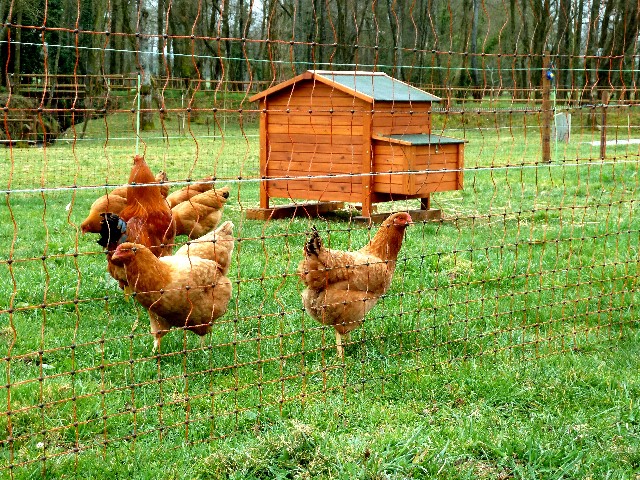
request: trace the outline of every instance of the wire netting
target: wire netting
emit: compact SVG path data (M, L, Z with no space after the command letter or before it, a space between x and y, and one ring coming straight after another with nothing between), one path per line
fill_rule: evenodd
M9 477L46 470L51 461L76 461L87 451L105 452L114 445L149 438L177 438L175 446L224 438L327 397L382 392L387 382L472 358L526 362L618 338L638 326L639 215L638 5L627 2L364 1L188 1L48 0L44 2L0 2L1 135L3 146L0 219L0 356L5 380L0 387L0 473ZM143 155L154 174L164 170L171 193L192 184L231 188L220 222L233 221L235 244L228 273L232 291L227 310L201 339L184 327L171 328L155 352L146 309L138 294L125 293L107 271L106 251L81 226L95 199L128 182L134 155ZM317 322L305 311L300 294L306 289L297 272L314 225L327 248L355 251L367 244L389 213L409 210L417 219L406 231L389 288L371 293L379 299L338 355L334 327ZM368 100L321 80L279 90L283 83L308 71L379 72L440 98L424 111L419 103ZM432 145L433 164L406 163L407 145L370 139L371 152L361 142L366 136L421 133L462 140L459 163L437 163L443 145ZM397 131L371 131L376 119L395 115ZM339 201L341 207L306 216L315 201ZM371 206L362 201L364 188L379 188ZM296 216L271 214L290 204L299 206ZM274 87L278 101L251 98ZM173 251L196 240L178 234ZM381 165L375 166L374 149L387 152ZM278 185L264 210L267 185ZM276 156L275 139L291 146ZM280 125L260 126L266 117L280 119ZM446 173L456 182L443 185Z

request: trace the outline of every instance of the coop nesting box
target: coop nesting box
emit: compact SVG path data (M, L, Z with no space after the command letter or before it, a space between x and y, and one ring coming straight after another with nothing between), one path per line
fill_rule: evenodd
M394 200L419 199L422 211L428 211L430 195L434 192L462 189L463 183L462 173L464 140L431 134L431 103L441 100L435 96L390 77L384 73L329 71L309 71L253 96L250 101L260 101L260 171L261 177L260 208L248 212L249 218L269 218L275 210L270 207L270 198L324 202L352 202L361 205L362 217L371 217L373 204Z

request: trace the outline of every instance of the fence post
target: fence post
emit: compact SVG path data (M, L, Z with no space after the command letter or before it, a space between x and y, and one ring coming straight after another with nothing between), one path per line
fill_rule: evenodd
M600 159L604 160L606 156L606 141L607 135L606 136L607 113L607 106L609 102L609 91L602 91L601 95L602 99L601 129L600 148Z
M550 96L551 88L551 81L546 74L550 66L550 51L545 51L542 58L542 133L542 158L543 162L551 162L551 150L550 146L551 132L551 121L552 117Z

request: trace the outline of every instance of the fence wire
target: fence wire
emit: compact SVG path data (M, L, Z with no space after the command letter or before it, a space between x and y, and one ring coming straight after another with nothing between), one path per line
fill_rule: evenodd
M612 2L606 18L588 2L511 2L473 2L477 11L448 1L380 2L212 2L61 2L49 0L39 7L0 6L1 140L4 146L0 186L5 201L0 209L0 356L5 377L0 389L0 473L11 478L46 472L52 464L77 465L82 455L145 439L177 439L174 447L216 440L259 427L272 415L287 415L308 403L364 391L382 393L386 384L469 359L526 362L617 339L637 327L640 223L638 216L640 117L638 110L638 6ZM82 226L96 199L128 183L135 154L143 155L154 174L163 171L170 194L188 186L230 187L218 225L232 220L234 245L227 274L231 292L226 311L201 339L183 325L171 329L154 352L144 291L123 290L107 271L108 252L96 243L98 236ZM315 227L325 247L352 252L366 245L389 214L402 211L412 213L388 288L363 290L379 300L337 353L335 329L312 318L303 306L299 266ZM367 104L341 87L313 79L311 87L302 81L257 101L250 98L308 71L379 72L439 97L426 111L417 102L375 101ZM431 144L427 163L402 163L422 147L371 139L372 153L359 143L369 133L384 137L399 131L371 131L371 123L392 116L401 135L431 134L460 140L460 161L438 159L447 145ZM182 308L194 297L193 285L178 282L169 293ZM170 245L173 258L180 247L199 248L186 226ZM387 260L382 257L355 268L368 286L371 269ZM340 303L363 302L352 282ZM317 202L334 201L317 216L303 214ZM362 201L366 188L375 190L371 206Z

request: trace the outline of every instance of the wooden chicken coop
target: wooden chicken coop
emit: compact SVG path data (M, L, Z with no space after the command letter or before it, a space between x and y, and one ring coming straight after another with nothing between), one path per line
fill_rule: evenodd
M260 101L260 208L249 210L246 216L253 219L281 218L292 214L302 206L306 214L316 214L351 202L361 205L361 217L372 218L373 204L395 200L420 199L420 210L411 213L419 218L432 218L440 214L430 210L430 195L435 192L463 189L463 140L431 134L431 105L440 98L380 73L355 71L309 71L252 96L250 101ZM282 198L294 201L304 200L312 202L270 207L271 198Z

